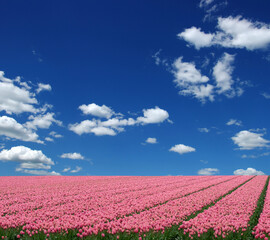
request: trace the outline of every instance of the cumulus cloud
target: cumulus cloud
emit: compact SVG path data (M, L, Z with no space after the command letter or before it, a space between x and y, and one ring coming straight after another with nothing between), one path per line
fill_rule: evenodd
M96 135L97 136L109 135L112 136L116 135L116 133L113 129L106 127L102 126L98 126L98 122L94 120L85 120L80 123L72 124L69 125L69 129L79 135L85 134L88 133L92 133Z
M178 57L173 64L175 70L174 72L176 85L177 84L181 86L183 85L190 84L205 83L209 81L209 79L207 76L203 76L200 72L201 71L197 70L195 64L191 62L192 63L187 62L183 62L183 57Z
M186 29L181 33L177 35L179 38L183 39L187 42L193 45L198 50L203 47L211 47L209 46L213 45L213 39L215 35L214 34L206 33L202 32L200 28L192 27L187 29Z
M116 118L113 118L109 119L107 121L99 122L99 125L106 127L110 127L121 131L121 127L126 126L131 126L136 124L137 122L133 118L123 119Z
M50 84L48 84L38 83L38 87L36 91L38 93L40 93L42 91L51 91L52 89Z
M156 138L152 138L150 137L146 139L146 143L152 144L156 144L157 143L157 139Z
M269 45L270 41L270 29L269 25L261 22L254 22L244 19L240 16L236 17L218 18L218 26L221 30L220 36L217 36L220 43L223 41L223 45L227 47L241 48L245 48L249 50L252 50L265 48Z
M76 173L82 170L82 168L78 166L77 165L75 169L70 171L70 173Z
M205 169L201 169L198 171L198 175L214 175L219 173L219 170L216 168L203 168Z
M162 123L163 122L169 118L169 115L167 111L159 108L159 107L155 106L157 107L150 109L143 109L143 117L138 117L137 119L137 123L146 124Z
M208 99L213 102L214 98L213 92L214 88L214 86L212 85L207 83L210 79L206 76L202 75L200 71L196 68L195 64L191 62L183 62L183 57L178 57L174 62L172 66L173 68L174 82L179 89L180 89L179 94L184 96L189 95L194 97L198 99L203 102L207 99Z
M90 115L102 118L106 118L108 119L113 115L115 114L113 110L105 105L100 106L94 103L92 103L88 105L82 104L84 105L79 106L79 109L86 115Z
M47 112L49 108L50 110L53 106L47 103L42 105L37 101L36 96L36 92L32 88L32 82L23 82L19 76L14 79L12 79L5 77L4 71L0 71L0 112L4 111L8 114L20 114L25 113L32 114L28 117L28 121L26 123L22 124L18 122L13 118L6 116L0 116L0 135L5 136L9 139L13 140L15 139L30 142L44 143L43 141L39 140L36 131L39 128L47 129L54 123L60 126L63 125L61 121L55 119L55 114L51 112ZM39 92L42 90L50 90L51 88L49 85L40 83L37 92ZM47 138L46 141L52 140L51 138Z
M92 133L97 136L102 136L106 135L113 136L117 135L120 132L124 131L126 126L141 125L161 123L168 119L169 115L167 111L159 108L159 107L148 109L143 109L143 116L139 117L136 119L130 118L124 119L122 114L117 114L117 116L113 118L110 118L104 121L97 119L85 120L79 123L69 124L69 129L79 135L90 133Z
M177 144L179 145L176 145L170 148L169 151L171 151L181 154L183 154L191 152L195 152L196 150L195 148L181 144Z
M49 165L54 165L54 162L49 158L42 153L42 151L38 150L33 150L27 147L23 146L15 146L17 147L13 147L9 150L7 150L5 149L0 152L0 161L10 162L29 163L35 164L39 163Z
M61 171L63 172L67 172L71 170L71 168L69 167L65 168Z
M32 142L43 143L42 141L38 140L38 135L34 132L33 132L29 129L25 127L19 123L14 119L10 117L5 116L1 116L3 117L0 117L0 135L8 137L14 139L16 139L28 142Z
M217 27L219 30L214 33L205 33L199 28L193 27L186 29L181 33L177 35L186 41L197 49L204 47L209 47L215 45L217 45L229 48L245 48L249 50L263 49L268 47L270 43L270 25L262 22L252 21L245 19L241 16L234 17L230 16L225 18L219 17ZM198 42L197 36L199 36L203 39L201 43Z
M204 133L208 133L210 130L207 128L198 128L198 131Z
M239 91L236 92L233 87L234 81L232 78L233 67L232 64L234 61L235 56L227 53L224 53L224 54L214 67L213 70L213 75L216 82L217 93L220 94L224 93L225 95L229 97L233 97L237 94L242 94L242 91L237 90Z
M238 169L233 172L235 176L236 175L265 175L265 173L261 171L259 171L253 168L247 168L246 170L244 169Z
M35 163L27 162L23 162L23 164L22 162L18 168L16 168L16 171L21 171L23 169L47 169L45 170L51 169L51 165L46 165L42 163Z
M242 150L249 150L257 148L269 147L269 143L270 141L265 139L261 136L265 135L262 133L255 133L250 131L244 130L239 132L235 135L235 136L231 138L233 140L234 144L238 145L238 147Z
M81 135L85 133L91 133L91 130L97 126L97 123L94 121L89 120L85 120L80 123L71 124L69 125L69 129L79 135Z
M62 135L55 132L56 131L52 131L48 134L51 136L55 138L62 138L63 136Z
M231 125L241 126L242 125L242 121L234 119L230 119L230 120L225 124L230 126Z
M8 149L3 149L0 153L0 161L7 162L16 162L21 164L15 169L18 172L22 172L27 174L40 175L60 175L60 174L54 171L50 172L45 170L49 170L54 163L51 159L46 156L41 150L33 150L27 147L23 146L17 146L7 150Z
M64 158L66 158L75 160L76 159L83 160L84 159L84 155L83 157L80 153L75 152L73 153L64 153L59 157Z
M53 142L55 140L50 137L46 137L45 140L49 142Z
M93 133L97 136L105 136L103 135L115 136L117 134L113 129L106 127L100 126L98 127L92 128L91 131Z
M179 94L185 96L191 96L195 98L204 103L207 100L214 101L216 95L222 94L229 98L237 96L241 96L243 92L242 88L236 85L236 82L232 79L233 65L234 60L235 56L227 53L224 53L213 68L213 80L206 76L202 74L200 70L196 68L195 63L191 62L184 62L182 57L177 58L172 65L172 71L171 71L174 76L174 82L176 85L176 87L180 89ZM240 81L238 85L242 84Z
M62 122L58 120L55 119L54 116L56 114L52 113L46 113L46 114L34 116L32 114L29 118L29 120L32 120L27 122L26 121L25 126L28 128L37 130L37 128L48 129L53 124L51 123L55 123L59 126L63 125L62 124Z
M54 171L50 172L43 170L32 170L26 169L23 169L19 170L19 171L24 173L33 175L46 176L60 176L61 174L57 172Z
M76 168L72 170L71 169L70 167L65 168L61 171L64 172L76 173L82 170L82 167L76 166Z
M25 112L29 112L33 113L37 112L36 105L38 102L34 94L29 91L29 87L26 82L24 85L23 83L19 77L12 79L6 78L4 75L6 74L2 71L0 71L0 112L4 111L8 114L13 114L11 113L19 114Z

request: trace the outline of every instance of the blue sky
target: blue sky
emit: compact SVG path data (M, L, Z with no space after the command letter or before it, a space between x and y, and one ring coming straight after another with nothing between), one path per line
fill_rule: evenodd
M268 1L223 1L211 0L187 1L82 1L78 2L70 1L5 1L1 2L0 28L1 36L0 53L0 175L154 175L269 174L270 140L270 81L270 21Z

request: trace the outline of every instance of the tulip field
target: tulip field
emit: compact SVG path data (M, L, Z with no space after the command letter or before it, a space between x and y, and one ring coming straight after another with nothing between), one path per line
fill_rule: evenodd
M133 176L87 176L83 177L51 176L46 176L24 177L0 177L0 239L35 239L39 240L60 239L159 239L270 239L270 189L268 176L153 176L149 177Z

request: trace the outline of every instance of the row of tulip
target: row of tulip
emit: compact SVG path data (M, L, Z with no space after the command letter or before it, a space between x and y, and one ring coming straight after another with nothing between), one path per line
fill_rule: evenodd
M203 189L213 185L225 183L233 181L241 182L246 177L224 176L217 176L215 177L103 177L39 177L1 178L0 185L1 196L0 203L0 227L5 229L24 226L24 230L37 230L42 229L48 232L58 232L69 229L81 228L94 225L99 230L106 229L108 222L127 215L135 213L184 196ZM128 186L130 190L127 191Z
M143 178L133 177L135 178L127 177L118 178L112 177L105 177L101 180L100 177L92 177L56 178L58 179L50 178L30 178L33 182L29 182L29 178L24 177L16 179L8 178L1 180L7 180L9 184L4 188L0 186L3 198L2 200L0 196L0 203L6 208L0 208L1 214L11 214L16 211L19 204L22 211L41 208L43 203L47 206L56 206L62 204L64 199L64 203L80 200L80 202L84 196L88 199L93 199L93 202L98 203L94 199L102 198L103 200L107 199L114 202L119 201L132 194L138 194L138 196L147 195L157 192L167 191L165 190L173 187L171 185L183 184L182 185L188 181L194 181L195 178L187 177L179 179L169 179L151 178L147 177ZM16 188L17 184L14 180L20 181L21 185L19 189ZM32 185L34 180L38 180L34 186ZM54 179L51 185L50 181L51 179ZM32 194L24 194L30 192ZM49 196L44 198L44 195ZM5 187L4 181L3 184Z
M208 239L212 238L249 239L253 225L249 226L251 217L258 209L257 205L266 189L267 176L204 176L168 177L12 177L0 177L0 238L1 232L10 232L13 228L16 238L46 239L67 239L76 237L93 239L118 238L123 239L133 237L141 239L152 239L151 234L162 234L155 236L161 239L171 238L166 233L170 232L183 239ZM270 186L268 186L264 207L258 223L253 232L255 238L267 240L270 235ZM200 212L196 217L191 218L192 214Z
M183 221L186 217L200 210L204 207L215 202L219 198L251 178L250 176L240 176L242 177L234 178L216 185L210 187L202 191L197 192L181 198L176 199L137 214L114 220L107 223L106 226L98 224L94 227L93 231L97 232L105 228L111 233L114 234L118 232L147 232L150 230L158 231L162 231L174 225L178 224Z
M243 235L249 226L249 222L251 217L256 209L258 200L266 183L267 176L257 176L248 182L244 185L240 187L235 191L228 195L211 207L199 214L195 218L188 220L190 221L185 221L181 224L179 229L183 229L184 234L188 234L192 239L195 236L199 237L204 234L207 234L207 232L212 231L214 236L217 237L221 236L224 238L230 234L234 232L239 232Z
M263 239L265 240L270 239L270 185L268 185L268 186L265 198L263 209L258 221L258 223L254 228L254 229L253 233L256 239Z

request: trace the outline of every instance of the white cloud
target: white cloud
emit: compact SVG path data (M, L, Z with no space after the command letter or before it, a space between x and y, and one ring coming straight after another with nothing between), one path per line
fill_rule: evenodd
M196 150L195 148L181 144L177 144L179 145L176 145L170 148L169 151L178 152L176 153L183 154L191 152L195 152Z
M35 130L42 128L46 129L50 127L54 122L60 126L62 122L54 118L55 113L46 113L49 108L50 110L53 106L49 104L43 104L43 106L38 102L36 98L36 94L31 86L34 85L30 82L23 82L19 76L14 79L5 78L3 71L0 71L0 112L4 111L8 114L32 113L33 114L27 118L30 120L23 124L18 123L14 118L3 116L0 117L0 135L6 136L7 138L16 139L29 142L45 143L37 138L39 138ZM43 89L44 90L49 90L52 88L48 85L44 84L39 84L39 88L38 92ZM52 139L47 138L48 142Z
M238 145L241 150L250 150L256 148L269 147L269 143L270 141L265 139L261 136L265 135L261 133L255 133L250 131L244 130L236 134L232 139L234 143L234 144Z
M48 84L38 83L38 87L36 91L38 93L40 93L42 91L51 91L52 90L51 85Z
M192 96L200 101L204 103L207 100L214 101L215 95L223 94L229 98L242 95L243 89L238 86L235 86L235 82L232 78L233 67L232 64L234 60L234 56L227 53L223 53L225 54L219 59L217 63L213 68L213 79L212 84L207 76L201 74L200 70L196 68L195 64L192 62L182 62L183 56L176 59L172 65L173 69L172 72L174 76L174 82L176 83L176 87L180 88L179 94L186 96ZM243 83L239 82L239 86Z
M187 84L194 84L201 83L205 83L209 81L209 79L207 76L203 76L200 72L201 71L197 70L195 64L191 62L184 62L182 61L183 57L179 57L174 61L173 66L175 70L174 71L175 81L177 85L183 86Z
M206 10L206 15L204 17L203 21L209 20L213 20L217 18L212 15L221 9L219 8L221 8L225 7L228 3L227 0L223 1L219 0L214 3L213 4L214 0L202 0L199 5L200 8L204 8L205 12Z
M38 62L43 62L43 59L42 59L40 54L35 50L32 50L32 54L35 56L36 56Z
M14 80L5 77L5 75L4 71L0 71L0 81L3 82L12 83L13 81L17 82L16 79L12 79ZM19 81L20 81L20 77L17 77Z
M165 57L163 60L160 56L162 49L159 49L153 56L152 54L152 58L155 60L155 64L158 65L162 65L166 67L170 66L169 65L168 61Z
M198 99L203 102L208 98L211 101L215 100L214 99L213 90L214 89L213 85L209 84L205 84L210 80L207 76L202 75L200 71L196 68L195 64L191 62L184 62L182 61L183 57L180 57L174 61L173 66L173 70L172 72L174 76L174 83L175 81L177 87L180 88L179 94L182 95L190 95Z
M21 169L20 171L27 174L37 175L44 176L60 176L61 174L57 172L54 171L50 172L43 170L35 170Z
M34 163L28 162L24 162L20 164L19 168L16 168L16 171L21 171L23 169L47 169L45 170L51 169L51 165L46 165L42 163Z
M59 126L63 125L62 124L62 122L58 120L55 119L54 116L56 114L52 113L47 113L43 115L39 115L35 116L31 115L29 118L29 120L32 120L25 123L26 124L24 125L28 127L26 128L34 129L36 130L38 128L47 129L53 124L51 123L55 123Z
M29 112L34 113L38 110L34 107L38 102L34 94L29 91L29 87L27 84L26 85L22 83L19 77L15 79L9 79L5 77L4 76L4 72L0 70L0 112L4 111L8 114L13 114L11 113L19 114L25 112ZM24 87L27 85L28 87Z
M221 38L219 38L221 44L223 40L223 45L225 46L237 48L245 48L249 50L252 50L265 48L269 45L270 41L270 29L269 25L264 23L258 22L252 22L246 19L244 19L240 16L234 18L232 17L222 18L218 18L218 26L224 34L221 34ZM225 42L224 40L225 37Z
M205 164L208 164L208 161L204 160L201 160L199 161Z
M238 169L233 172L235 176L236 175L264 175L266 174L261 171L259 171L253 168L247 168L246 170L242 169Z
M150 124L161 123L168 119L169 115L167 111L159 108L159 107L148 109L143 109L143 116L137 118L136 120L132 118L123 119L123 115L119 113L116 117L102 121L99 119L85 120L79 123L69 124L69 129L79 135L88 133L92 133L98 136L108 135L113 136L117 135L120 132L124 131L126 126L141 125Z
M113 115L115 114L113 110L105 105L100 106L94 103L92 103L88 105L82 104L84 105L79 106L79 109L86 115L91 115L102 118L106 118L108 119Z
M78 166L77 165L75 169L70 171L72 173L76 173L82 170L82 168Z
M160 48L159 51L158 51L152 56L155 61L156 66L157 65L160 65L161 61L160 54L162 50Z
M202 47L209 47L214 45L218 45L229 48L245 48L249 50L263 49L268 47L270 43L270 25L265 23L259 22L253 22L249 20L245 19L240 16L234 17L230 16L225 18L219 17L217 27L219 30L214 33L206 33L202 32L200 28L193 27L186 29L181 33L177 35L182 38L190 44L195 46L196 50ZM200 35L203 40L200 44L197 39L195 37Z
M54 162L49 158L45 155L43 153L41 150L33 150L27 147L23 146L15 146L17 147L13 147L9 150L5 149L0 152L0 161L9 162L17 162L21 164L15 169L16 171L21 172L28 174L41 175L60 175L60 174L54 171L50 172L46 171L44 171L50 169L53 164L54 166ZM46 169L44 170L40 170L41 169Z
M269 99L270 99L270 94L268 93L263 93L261 94L264 98Z
M71 168L69 167L67 168L65 168L61 171L63 172L67 172L71 170Z
M84 155L83 157L80 153L73 152L75 153L64 153L59 157L63 158L74 159L72 160L78 159L83 160L84 159Z
M242 158L248 158L253 159L261 157L268 156L270 155L270 152L264 152L266 153L251 155L247 155L245 154L240 157Z
M110 118L112 119L108 119L108 120L103 122L99 122L100 125L105 127L109 127L117 129L119 129L119 127L124 126L131 126L136 124L138 122L132 118L124 119L114 118Z
M223 56L216 64L213 69L213 75L215 79L216 83L217 93L220 94L224 93L229 97L234 97L236 93L232 87L234 83L234 82L231 75L232 75L233 69L232 63L234 62L234 55L231 55L225 52Z
M14 119L10 117L5 116L1 116L3 117L0 117L0 135L2 135L11 138L29 142L34 142L43 143L42 141L38 140L38 135L25 127L19 123Z
M209 84L206 85L192 86L190 86L186 89L183 90L179 92L180 95L189 96L189 95L193 96L198 99L202 102L204 103L208 97L210 101L214 101L214 96L213 89L214 89L213 85Z
M49 142L53 142L55 140L50 137L46 137L45 140Z
M197 50L203 47L209 47L214 44L213 43L214 34L206 33L202 32L200 28L192 27L187 29L186 29L181 33L177 35L179 38L183 39L187 42L193 45Z
M210 130L207 128L198 128L198 131L204 133L208 133Z
M92 133L96 135L97 136L109 135L112 136L116 135L116 132L112 129L108 127L101 126L97 126L99 122L95 120L85 120L80 123L72 124L69 125L69 129L79 135L81 135L87 133Z
M198 175L214 175L219 173L219 170L216 168L203 168L205 169L201 169L198 171Z
M214 2L214 0L201 0L199 4L199 7L202 8L208 7L210 4Z
M241 126L242 125L242 121L234 119L230 119L230 120L225 124L230 126L231 125Z
M62 138L63 136L62 135L55 132L56 131L52 131L48 134L51 136L55 138Z
M44 114L46 111L53 108L53 105L49 104L45 103L47 104L45 104L41 107L38 109L38 113Z
M155 144L157 143L157 139L156 138L152 138L150 137L146 139L146 143Z
M97 136L105 136L103 135L115 136L117 134L114 130L110 128L104 127L100 126L102 127L96 127L91 129L91 132L95 134Z
M69 125L69 129L79 135L81 135L85 133L91 133L91 130L97 126L97 125L96 121L86 120L85 120L80 123L71 124Z
M159 108L159 107L156 106L155 108L147 109L143 109L143 117L139 117L137 118L137 122L143 124L148 124L161 123L168 119L169 117L169 115L167 111Z
M4 161L8 162L13 161L11 162L30 163L34 164L38 163L50 165L54 165L54 163L51 159L47 157L39 150L33 150L27 147L23 146L15 146L17 147L13 147L9 150L7 150L5 149L0 152L0 161Z

